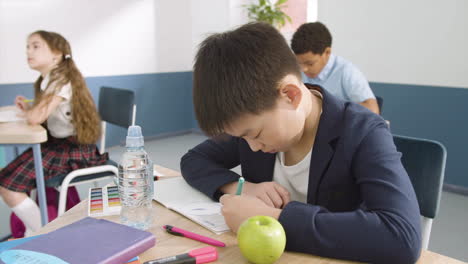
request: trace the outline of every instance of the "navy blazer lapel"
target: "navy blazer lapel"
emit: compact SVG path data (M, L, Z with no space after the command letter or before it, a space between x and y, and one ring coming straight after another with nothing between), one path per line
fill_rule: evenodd
M311 89L317 89L322 93L323 97L322 112L318 129L313 148L309 172L309 178L307 200L309 204L316 204L318 195L317 191L323 177L326 172L335 152L334 146L332 146L336 138L338 138L341 132L340 125L342 118L342 114L344 107L344 102L335 98L323 88L316 86L315 87L307 85Z

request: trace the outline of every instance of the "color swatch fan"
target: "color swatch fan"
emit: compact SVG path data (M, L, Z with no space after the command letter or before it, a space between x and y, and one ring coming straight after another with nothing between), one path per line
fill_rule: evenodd
M88 210L88 216L97 217L112 215L119 215L121 210L121 202L119 197L118 188L117 186L110 186L106 187L99 188L93 188L89 189Z

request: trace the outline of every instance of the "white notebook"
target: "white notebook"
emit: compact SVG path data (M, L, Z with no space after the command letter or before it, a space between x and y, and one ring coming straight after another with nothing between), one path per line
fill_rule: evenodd
M204 194L193 188L185 181L183 177L176 177L157 181L154 182L154 199L166 207L179 213L217 234L220 234L229 231L229 227L226 224L224 218L221 213L221 204L212 200Z
M20 114L20 111L16 109L8 109L10 110L6 110L0 111L0 122L12 122L25 120L25 118L17 115Z

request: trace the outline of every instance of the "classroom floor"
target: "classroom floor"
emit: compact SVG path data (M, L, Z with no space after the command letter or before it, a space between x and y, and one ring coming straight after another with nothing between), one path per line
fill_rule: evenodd
M468 237L468 230L467 226L468 220L468 196L464 196L448 192L444 192L442 196L440 210L438 215L434 222L429 247L430 250L462 261L468 262L468 252L464 239ZM179 171L179 161L181 157L190 148L207 138L199 134L186 134L184 135L171 137L145 142L145 149L150 155L154 163ZM6 216L9 216L9 208L0 208L1 213L0 226L3 231L8 231L9 225ZM125 148L119 146L108 149L111 159L118 161ZM87 189L93 186L84 184L78 187L81 198L87 197ZM99 185L104 185L108 181L102 181ZM234 170L239 172L238 168Z

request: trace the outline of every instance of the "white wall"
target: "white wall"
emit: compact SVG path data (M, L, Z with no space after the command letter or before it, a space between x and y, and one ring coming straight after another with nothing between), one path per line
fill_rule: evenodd
M192 55L191 48L192 43L191 30L191 20L190 1L186 0L179 0L175 1L167 0L157 0L159 1L154 1L156 10L155 17L157 31L153 38L154 48L157 50L158 72L188 71L192 69L191 60Z
M159 0L155 2L156 11L155 15L156 25L156 35L158 70L160 72L187 71L192 71L194 57L198 49L199 43L211 34L222 32L247 22L247 16L243 5L254 0L199 0L195 1L185 0Z
M224 31L229 27L229 1L209 0L201 0L197 1L191 1L192 5L191 9L192 23L192 51L194 55L198 49L198 45L208 36L213 33L216 33Z
M25 45L28 34L39 29L55 31L63 35L71 43L73 55L79 67L85 76L115 75L154 72L158 71L158 64L156 50L155 30L156 26L154 19L155 8L153 0L137 0L133 1L121 0L101 0L97 1L89 0L72 1L46 0L29 1L25 0L0 0L0 41L1 45L0 58L0 83L30 82L37 77L37 73L29 69L26 62Z
M197 1L183 0L88 0L72 1L50 0L0 0L0 84L12 83L31 82L37 77L37 73L29 69L26 62L25 48L26 38L31 32L41 29L59 32L71 43L73 54L78 66L85 76L105 76L165 72L188 71L192 69L194 55L200 42L209 34L230 29L247 21L245 10L242 6L252 0L201 0Z
M347 58L357 65L366 75L370 81L396 83L461 87L468 88L468 1L462 0L395 0L391 1L361 0L346 1L336 0L319 0L318 7L318 19L326 24L331 31L334 38L333 48L335 53Z

